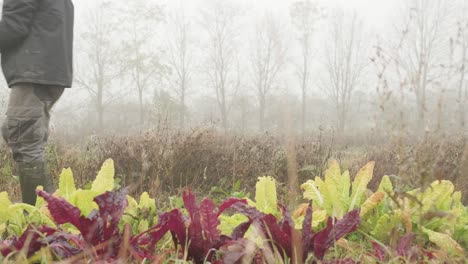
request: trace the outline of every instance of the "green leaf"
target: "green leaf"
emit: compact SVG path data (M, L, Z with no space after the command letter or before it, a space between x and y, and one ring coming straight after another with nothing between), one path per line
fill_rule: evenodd
M440 210L448 210L451 208L453 200L452 199L452 195L455 188L453 184L449 181L443 180L445 181L436 181L431 184L430 187L425 190L422 196L423 211L428 211L434 207Z
M348 207L350 184L350 179L349 172L345 172L344 174L341 174L341 170L337 161L332 159L329 164L329 168L325 171L324 189L323 193L328 196L328 200L331 204L331 212L329 211L330 216L335 217L341 219L345 213Z
M276 182L272 177L260 177L257 182L256 187L255 201L256 207L259 211L269 214L278 215L277 205L277 201Z
M12 204L10 200L7 192L0 192L0 223L4 223L8 221L11 217L11 212L9 208Z
M98 210L98 206L93 200L93 199L100 194L96 192L91 190L82 190L80 189L75 192L74 192L70 198L69 202L76 207L81 210L81 215L88 217L90 213L94 210Z
M352 191L351 200L349 208L349 210L352 210L356 208L362 203L364 194L367 189L367 186L373 176L373 172L375 164L375 162L370 162L360 169L356 176L354 181L352 185Z
M138 206L139 209L147 209L153 212L156 211L155 199L150 198L149 194L147 192L143 192L140 197L140 200Z
M100 171L95 179L92 184L91 191L95 192L97 195L105 193L107 191L112 191L114 187L114 178L115 172L114 167L114 163L112 159L107 159L102 166Z
M389 176L388 175L384 175L382 179L378 188L378 191L385 193L386 195L391 194L393 193L394 189L394 188Z
M144 219L140 221L138 225L138 232L141 233L149 229L149 224L148 220Z
M218 228L221 232L223 235L227 235L227 236L231 235L231 234L236 227L245 222L249 220L248 219L245 215L239 214L235 214L231 216L228 216L222 213L219 217L220 223L218 226Z
M315 228L319 226L319 225L327 220L328 216L327 212L324 210L318 210L314 212L313 211L312 222L312 228ZM296 218L293 218L294 224L295 222L295 227L297 230L301 230L303 227L303 222L305 217L302 215Z
M321 207L323 206L324 202L324 198L315 182L312 180L310 180L305 183L301 185L301 189L305 190L304 191L303 196L304 199L311 200L316 204Z
M422 227L422 231L428 236L430 241L446 252L453 256L458 256L463 257L464 255L464 249L449 235L442 233L436 232Z
M376 225L375 226L371 232L371 235L376 239L380 241L387 241L389 240L391 231L395 228L399 229L399 224L400 226L402 222L401 211L400 213L398 209L397 211L382 215L377 221Z
M73 174L72 170L69 167L68 169L64 169L60 175L59 182L59 187L56 194L68 200L73 194L76 190Z
M380 202L384 200L386 194L380 191L377 191L377 192L373 194L362 204L360 214L361 218L365 216L377 206Z
M125 210L125 214L129 214L133 216L137 216L138 210L138 206L139 206L137 201L132 197L128 195L127 196L128 205Z
M11 205L9 209L14 212L21 213L25 211L28 213L28 222L40 225L46 225L52 227L56 227L56 226L52 219L51 219L42 212L36 207L28 204L20 203L16 203L18 204Z

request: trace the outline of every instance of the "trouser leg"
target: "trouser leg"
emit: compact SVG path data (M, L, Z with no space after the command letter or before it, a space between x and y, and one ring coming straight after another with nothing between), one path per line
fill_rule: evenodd
M64 88L29 84L23 84L12 87L9 100L6 120L2 127L2 135L10 148L17 166L17 171L19 175L23 201L24 203L34 204L36 199L35 190L38 185L44 186L45 190L51 192L53 189L50 178L46 174L46 165L45 150L47 143L51 108L60 97L63 92Z

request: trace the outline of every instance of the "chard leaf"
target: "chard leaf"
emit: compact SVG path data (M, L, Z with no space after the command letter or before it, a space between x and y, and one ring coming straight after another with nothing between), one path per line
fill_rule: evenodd
M70 199L73 194L76 190L75 184L74 182L73 173L71 169L64 169L61 174L59 180L59 187L57 191L57 195L63 197L68 200Z
M377 260L381 261L385 261L386 259L387 254L385 249L379 244L373 241L371 243L374 250L374 255L377 259Z
M19 204L14 204L9 207L9 209L13 212L23 213L26 212L28 213L28 221L37 225L44 225L55 228L55 225L53 221L38 208L34 206L28 204L18 203Z
M95 198L95 202L99 205L99 209L92 212L88 218L81 215L80 210L68 202L63 198L59 197L55 197L43 191L37 191L39 196L43 197L47 202L50 213L57 224L62 224L69 223L75 226L80 232L86 242L90 246L96 246L104 242L109 244L102 249L96 249L98 255L106 259L115 257L120 246L121 240L121 236L118 228L118 224L127 204L125 189L119 192L107 192Z
M444 180L442 181L436 181L431 184L429 188L426 189L422 195L421 203L423 204L423 212L427 212L435 206L438 210L442 210L446 211L451 209L452 203L452 195L455 188L453 184L449 181Z
M50 235L45 238L46 243L50 249L54 254L58 256L62 259L66 259L75 256L83 252L82 246L78 237L74 235L68 233L62 232L55 232L54 234Z
M392 194L394 190L394 188L389 176L388 175L384 175L380 183L377 191L382 192L386 194Z
M188 229L188 234L190 239L189 253L197 263L202 263L206 256L206 243L204 242L202 221L200 211L198 206L196 203L196 196L189 190L184 192L183 197L184 205L189 213L190 217L190 221Z
M2 223L6 222L11 218L10 216L11 212L9 209L9 208L12 204L10 200L7 192L0 192L0 223Z
M400 256L404 257L408 257L410 254L411 250L415 237L416 236L412 233L408 233L401 238L397 246L397 254Z
M333 207L331 203L332 199L336 198L332 196L329 193L327 184L319 177L316 177L315 179L315 183L323 198L323 202L321 205L318 203L316 204L320 207L324 209L330 214L333 212ZM315 200L313 200L314 202L315 204Z
M182 221L182 226L175 226L181 222L178 218L180 215L180 211L177 209L175 209L170 212L165 213L160 216L158 223L156 226L141 233L135 236L130 240L130 244L135 253L143 259L147 258L148 259L152 259L152 253L155 249L155 245L163 238L165 234L173 228L175 230L182 229L185 235L185 226ZM184 242L183 238L179 238L179 240L175 239L176 247L179 241ZM184 246L184 244L181 245Z
M276 184L275 180L271 177L260 177L256 184L256 189L255 200L257 209L260 211L268 214L269 213L276 215L278 214L277 205L277 195Z
M123 189L122 191L116 192L107 192L99 196L95 197L94 201L96 202L99 207L99 221L102 221L103 225L102 229L103 229L100 241L106 241L114 237L119 235L119 222L128 204L126 197L127 190Z
M60 225L61 224L70 223L76 227L80 231L84 230L83 225L86 225L88 223L88 219L84 218L81 214L79 209L68 202L63 198L59 197L55 197L48 193L44 191L37 191L38 195L46 200L48 204L48 208L50 213L54 219L55 222Z
M373 194L361 205L361 209L360 214L361 218L374 209L380 202L384 200L386 194L380 191L377 191L377 192Z
M329 218L327 226L325 229L317 233L317 234L314 238L314 256L321 260L322 260L327 250L337 241L347 235L357 230L361 222L360 213L358 209L348 212L341 220L337 220L333 225L333 219Z
M331 202L333 210L331 216L333 217L342 218L349 205L350 180L350 176L348 170L341 175L341 170L339 165L336 160L332 160L329 164L329 168L325 171L325 182L327 189L329 198L333 198L328 202Z
M453 256L456 256L463 257L465 253L463 248L450 236L446 234L437 232L427 229L423 227L422 230L429 238L430 241L436 245L441 249Z
M143 192L140 197L139 203L138 205L138 209L147 209L152 212L156 211L156 204L155 199L150 198L149 194L147 192Z
M316 202L319 206L323 206L324 202L324 198L319 189L316 183L312 180L308 180L307 182L301 185L301 189L305 190L304 191L303 195L304 199L309 200Z
M307 208L306 212L302 226L302 241L303 259L307 259L308 252L314 251L313 250L313 240L314 234L312 230L312 222L313 218L312 205L311 202Z
M280 254L283 255L283 253L290 257L292 256L292 251L291 236L292 236L291 232L285 232L278 223L276 217L270 214L263 216L262 223L263 231L267 237L272 238L267 241L274 247L272 248L277 248Z
M216 211L215 213L216 208L215 204L211 200L207 199L203 199L200 205L201 226L203 231L204 238L211 244L220 238L220 233L217 228L220 223L217 216Z
M387 241L389 240L389 236L392 230L393 229L399 225L403 224L402 223L401 211L395 211L395 212L382 215L377 221L376 225L375 226L371 232L371 235L375 238L380 241Z
M229 235L233 236L232 234L235 229L235 228L249 220L247 217L241 214L235 214L231 216L225 215L220 215L219 218L220 222L219 229L220 230L222 235ZM242 236L244 235L243 233Z
M128 205L126 209L125 214L128 214L134 217L136 217L138 213L139 205L137 201L132 197L128 195L127 194L127 199Z
M91 191L92 191L98 194L102 194L106 192L107 191L112 191L114 188L114 174L115 176L114 161L111 159L107 159L102 166L100 171L96 177L92 184Z
M247 200L243 199L235 198L228 198L220 205L218 210L217 217L218 217L227 209L231 208L234 204L239 203L247 204Z
M367 189L367 186L373 176L373 172L375 164L375 162L371 162L367 164L364 167L359 170L352 184L352 192L349 210L353 210L354 209L362 203L363 198L364 194Z
M42 247L47 246L42 238L51 235L57 231L53 228L47 227L36 228L31 225L29 225L22 235L18 238L13 238L10 240L3 241L0 245L0 253L5 257L11 253L17 251L25 250L27 258L29 258L39 251ZM27 247L26 249L23 247Z
M100 194L96 192L91 190L82 190L80 189L75 192L72 195L69 200L71 204L72 204L77 207L80 211L82 215L86 217L90 215L92 211L97 210L98 210L98 205L95 203L94 198Z

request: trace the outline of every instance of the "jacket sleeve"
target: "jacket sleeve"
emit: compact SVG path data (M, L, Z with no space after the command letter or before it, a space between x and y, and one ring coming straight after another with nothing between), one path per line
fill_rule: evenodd
M17 44L27 37L30 31L35 14L39 4L39 0L4 0L3 9L2 19L0 21L0 50L4 49Z

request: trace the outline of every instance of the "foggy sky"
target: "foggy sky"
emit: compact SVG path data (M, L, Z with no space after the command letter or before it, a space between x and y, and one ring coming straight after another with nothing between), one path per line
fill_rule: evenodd
M406 0L314 0L324 9L338 8L350 11L356 11L368 26L376 30L381 30L391 22L392 15L396 13L405 1ZM272 11L281 15L288 16L289 6L296 0L237 0L235 1L241 4L255 9L259 12L266 11ZM173 8L183 6L190 10L196 10L203 6L203 0L152 0L156 2L163 3L170 8ZM77 9L80 10L92 3L96 2L96 0L75 0L74 3ZM109 0L117 2L122 0Z

